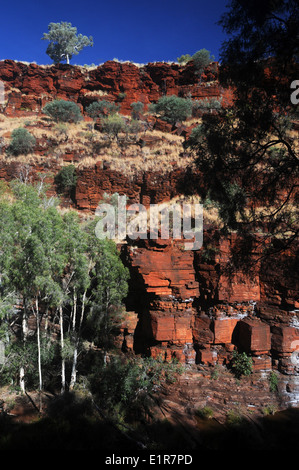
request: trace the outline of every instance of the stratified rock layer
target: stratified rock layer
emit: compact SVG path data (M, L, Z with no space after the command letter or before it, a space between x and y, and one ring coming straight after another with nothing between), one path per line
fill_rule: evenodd
M207 261L204 256L204 247L200 250L185 250L186 240L141 240L129 243L122 248L124 262L131 268L131 286L128 301L130 308L134 307L139 319L135 332L135 350L154 356L161 355L167 359L175 358L182 362L209 364L229 364L232 357L232 350L237 349L252 356L254 370L271 370L272 367L289 374L296 373L297 365L292 362L292 355L299 345L298 314L298 279L283 277L277 263L275 276L266 262L261 265L257 263L255 270L246 272L246 266L232 274L227 271L229 256L229 250L235 245L236 237L233 233L224 239L215 232L210 240L214 240L214 255ZM292 274L291 257L284 260L284 266L289 266ZM275 299L274 303L272 290L276 282Z
M39 112L46 103L54 99L70 100L78 103L83 111L91 102L103 99L119 104L121 112L126 115L131 113L131 103L141 101L146 107L150 103L155 102L164 95L190 96L195 99L210 97L217 98L222 97L223 106L232 101L232 94L230 90L220 90L217 80L218 70L216 63L212 64L200 78L196 71L192 62L183 67L177 64L159 63L148 64L141 67L129 62L108 61L101 65L91 69L69 65L41 66L34 64L27 64L10 60L0 61L0 80L4 83L5 91L5 103L2 110L9 116L14 116L31 112Z

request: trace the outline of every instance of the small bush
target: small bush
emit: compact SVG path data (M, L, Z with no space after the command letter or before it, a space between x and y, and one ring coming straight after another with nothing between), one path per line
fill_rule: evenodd
M192 116L194 117L198 117L204 112L209 112L221 109L222 96L219 99L215 98L204 98L200 100L194 100L192 103Z
M244 375L247 376L251 374L252 372L252 358L248 356L245 352L240 353L236 351L233 351L232 366L232 368L237 378L239 378Z
M81 112L79 106L75 103L71 101L59 100L54 100L54 101L47 103L43 109L43 112L49 116L57 122L75 122L75 123L79 122L82 118Z
M90 104L86 109L87 114L91 117L91 118L96 119L102 116L108 116L117 113L119 110L119 106L114 103L104 100L100 101L96 101Z
M244 424L244 420L242 416L237 412L233 410L229 410L226 416L226 425L230 427L238 427Z
M276 405L272 404L267 405L269 406L264 407L262 411L265 416L273 415L277 412L277 408Z
M144 110L144 104L141 102L135 102L131 104L131 106L132 110L131 115L134 120L138 120L140 119L142 114Z
M198 51L192 56L192 59L194 63L195 69L200 73L202 73L207 66L214 60L214 56L211 56L209 51L205 49L202 49Z
M74 188L76 185L77 180L76 173L74 165L67 165L69 166L62 167L55 177L54 180L59 192L71 192Z
M127 94L124 92L120 92L118 95L118 100L122 101L126 98Z
M273 371L271 371L269 378L270 391L272 392L276 392L278 389L278 375Z
M197 409L195 414L201 418L207 419L212 417L213 415L213 411L210 407L206 406L205 407Z
M183 64L185 64L192 60L192 58L190 54L186 54L184 55L183 55L177 58L178 63Z
M189 99L178 97L175 94L170 96L164 96L158 100L158 101L155 105L151 107L155 113L160 115L162 119L169 123L174 124L178 122L182 122L192 115L192 101Z
M9 154L14 155L28 154L28 153L32 152L36 143L36 140L34 136L32 136L28 130L24 128L18 128L12 131L11 140L7 150Z
M144 124L142 121L133 119L129 124L127 127L127 132L136 136L141 132L144 131Z
M102 119L101 124L102 132L113 138L118 139L118 134L121 132L125 131L125 123L121 116L117 115L118 114L112 115L107 116L107 117Z

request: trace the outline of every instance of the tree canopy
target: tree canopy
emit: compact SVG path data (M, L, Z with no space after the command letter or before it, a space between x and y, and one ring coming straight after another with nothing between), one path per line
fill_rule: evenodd
M75 123L79 122L82 118L81 112L79 106L75 102L63 100L54 100L48 103L43 107L43 112L49 116L57 122L75 122Z
M81 34L77 34L77 28L72 26L72 24L68 22L55 23L51 22L48 26L48 33L44 33L42 40L46 40L50 42L47 48L46 52L56 65L64 61L68 64L74 55L77 55L84 47L93 46L93 40L92 36L87 37L87 36Z
M60 355L61 367L62 388L64 391L67 383L73 386L76 382L77 363L88 315L93 318L93 325L85 339L90 339L98 344L106 347L111 329L122 312L122 302L127 292L128 273L121 260L112 240L100 240L96 237L94 229L95 221L91 220L83 224L75 212L60 213L54 200L46 197L44 191L24 183L14 182L11 189L0 198L0 263L1 279L0 302L0 337L4 342L6 349L10 351L4 367L6 375L13 381L17 381L17 363L19 367L19 383L23 391L28 383L31 370L35 362L38 373L39 390L43 390L44 376L43 369L49 358L49 352L59 344L57 361ZM57 327L59 317L59 328L58 341L53 341L53 333ZM10 326L15 323L21 324L21 331ZM29 326L29 320L35 317L35 327Z
M152 105L152 110L156 113L160 115L162 119L169 123L174 124L177 122L181 122L185 120L192 115L192 101L189 99L179 97L175 95L171 95L169 96L164 96L159 99L158 102Z

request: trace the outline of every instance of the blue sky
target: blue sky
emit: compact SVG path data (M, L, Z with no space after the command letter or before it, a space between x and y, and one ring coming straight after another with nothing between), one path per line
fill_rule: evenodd
M191 54L205 47L218 59L220 45L224 38L222 30L216 23L226 8L227 0L150 0L146 2L134 0L106 0L102 1L92 0L50 0L49 2L28 0L7 1L1 5L0 48L0 60L7 59L20 60L42 64L50 64L52 61L46 53L48 42L40 40L44 32L48 32L48 23L66 21L77 27L79 33L93 37L95 46L86 48L73 58L71 64L99 64L111 59L128 60L139 63L145 63L157 61L174 61L183 54L187 53Z

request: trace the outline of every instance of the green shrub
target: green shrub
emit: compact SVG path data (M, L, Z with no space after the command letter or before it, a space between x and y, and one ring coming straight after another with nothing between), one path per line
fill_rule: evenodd
M128 124L127 128L127 132L136 136L141 132L144 130L144 123L141 121L132 119L130 123Z
M239 378L244 375L247 376L251 374L252 372L252 358L248 356L245 352L240 353L236 351L233 351L232 364L232 368L237 378Z
M122 101L126 98L127 94L124 92L120 92L118 95L118 100Z
M196 415L200 417L205 419L210 418L213 416L213 411L210 407L206 406L205 407L199 408L196 411Z
M79 106L75 103L71 101L59 100L54 100L44 105L43 112L49 116L57 122L75 122L75 123L79 122L82 118L81 112Z
M167 363L161 358L151 358L132 357L125 360L114 354L106 366L102 363L97 362L97 359L93 362L92 371L88 378L90 385L91 392L94 396L95 400L101 403L101 407L112 416L123 414L127 415L134 414L140 419L144 412L148 413L152 405L152 394L167 384L175 383L178 377L184 370L182 365L174 361Z
M211 56L209 51L205 49L202 49L198 51L192 56L192 59L194 63L195 69L200 73L202 73L207 66L214 60L214 56Z
M74 188L76 185L77 179L76 175L76 171L74 165L67 165L69 166L62 167L60 171L55 175L54 181L57 187L59 192L71 192Z
M106 134L110 137L118 139L118 134L121 132L125 131L125 123L121 116L117 114L113 114L106 117L101 120L101 124L102 132Z
M270 404L265 407L264 407L262 411L265 416L273 415L277 412L277 408L276 405L272 404Z
M278 375L273 371L272 370L269 376L270 391L272 392L276 392L278 389Z
M151 107L155 113L160 115L162 119L169 123L174 124L178 122L182 122L192 115L192 101L189 99L178 97L175 94L170 96L164 96L158 100L158 101L155 105Z
M192 60L192 58L190 54L186 54L184 55L183 55L177 58L178 63L183 64L185 64Z
M244 423L244 419L243 418L239 413L234 410L229 410L226 416L226 425L232 427L238 427L242 425Z
M36 141L35 137L31 135L27 129L21 127L13 130L11 137L11 141L9 145L7 150L9 154L14 155L27 154L33 151Z
M194 117L198 117L201 113L209 111L217 110L221 109L222 96L218 99L219 98L204 98L200 100L194 100L192 103L192 114Z
M140 119L142 114L144 110L144 104L141 102L135 102L131 104L131 106L132 110L131 115L134 120L138 120Z
M102 116L106 116L117 113L119 110L119 106L114 103L104 100L100 101L96 101L92 103L87 107L86 111L88 115L94 119L95 119Z

